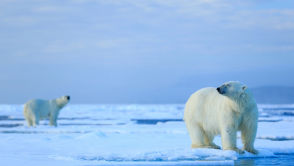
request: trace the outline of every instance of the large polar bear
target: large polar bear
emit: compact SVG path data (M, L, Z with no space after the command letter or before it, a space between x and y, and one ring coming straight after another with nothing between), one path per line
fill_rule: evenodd
M256 103L252 95L245 85L237 81L230 81L217 88L210 87L201 89L190 96L185 107L184 118L192 143L192 148L211 148L220 149L220 147L213 143L214 136L221 134L222 148L225 150L233 150L239 153L244 153L245 150L254 154L258 154L258 151L254 149L254 143L257 129L258 111ZM236 135L237 131L241 131L241 138L244 145L243 150L238 149L236 145Z
M61 97L56 99L50 100L46 100L36 99L28 101L24 106L24 116L27 122L29 127L31 126L35 126L39 124L39 120L45 119L48 118L50 119L50 125L53 126L57 126L57 120L60 110L69 102L70 98L70 96L63 96Z

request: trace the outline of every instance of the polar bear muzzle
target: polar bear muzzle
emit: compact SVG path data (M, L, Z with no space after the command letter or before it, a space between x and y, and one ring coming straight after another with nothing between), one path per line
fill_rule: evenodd
M226 87L225 86L221 86L216 89L217 90L219 94L225 94L226 90Z
M70 96L66 96L67 100L70 100Z

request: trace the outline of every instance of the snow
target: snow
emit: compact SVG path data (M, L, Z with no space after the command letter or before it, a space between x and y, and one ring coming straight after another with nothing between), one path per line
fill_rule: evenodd
M258 156L247 152L241 155L237 154L233 151L227 151L211 149L190 149L190 140L185 126L182 120L184 105L69 105L61 111L58 122L59 126L55 127L48 126L48 121L42 121L39 127L33 128L28 128L25 123L22 113L23 105L0 105L0 159L1 165L95 165L234 165L236 161L250 159L277 158L281 155L294 155L294 119L294 105L259 105L259 114L260 114L258 131L255 146L259 151ZM216 137L214 141L216 144L221 145L220 137ZM242 146L239 132L238 145L240 149Z

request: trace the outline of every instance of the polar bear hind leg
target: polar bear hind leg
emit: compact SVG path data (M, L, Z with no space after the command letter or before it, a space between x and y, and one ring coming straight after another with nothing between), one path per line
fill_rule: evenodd
M213 140L214 136L212 135L204 134L204 138L205 144L206 144L208 148L219 149L220 149L220 146L219 146L214 143L213 144Z
M188 122L186 122L187 127L190 137L192 141L192 143L191 147L194 148L213 148L218 149L221 148L213 143L211 138L207 137L204 133L203 129L198 125L196 124L192 124Z
M186 124L188 131L189 135L191 139L192 143L191 147L194 148L203 147L204 145L204 139L203 141L204 134L200 127L198 125L194 124L191 124L188 120L188 123L186 120Z
M33 120L29 117L25 117L26 120L29 127L33 125Z
M36 127L36 125L39 125L39 118L34 114L27 110L25 111L26 113L25 114L25 118L27 122L29 127L31 126Z
M237 148L236 143L237 137L237 133L236 129L227 127L228 128L224 128L221 132L222 148L225 150L231 150L235 151L240 154L242 154L245 152L242 150Z
M33 124L34 128L35 126L39 125L39 118L37 116L33 116Z
M31 113L29 109L28 109L26 105L25 105L24 109L24 113L23 111L25 119L28 125L28 127L34 126L33 125L33 120L31 115L30 117Z

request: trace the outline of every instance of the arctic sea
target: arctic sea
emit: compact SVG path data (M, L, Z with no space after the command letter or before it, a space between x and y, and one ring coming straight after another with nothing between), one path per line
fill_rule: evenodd
M258 131L255 146L259 153L258 155L247 153L240 155L232 151L227 151L211 149L190 149L191 143L183 119L184 105L74 105L70 104L61 111L58 122L58 127L54 127L48 126L48 121L41 121L40 126L33 128L28 128L23 117L23 105L0 105L0 165L30 165L43 166L48 165L52 166L81 165L89 166L110 165L206 165L294 165L294 104L284 105L258 105L259 109L259 116ZM215 144L221 145L220 137L219 136L214 139ZM240 138L240 133L238 133L238 147L241 148L242 144Z

